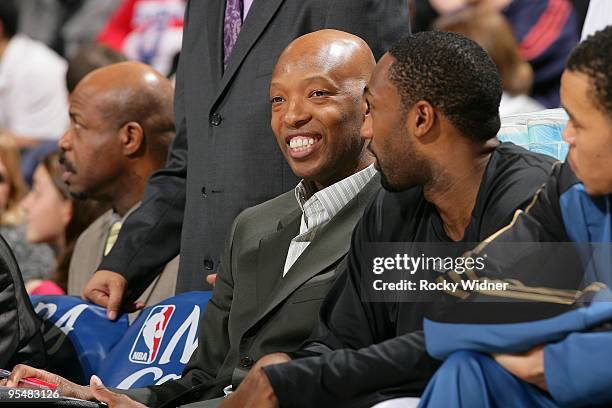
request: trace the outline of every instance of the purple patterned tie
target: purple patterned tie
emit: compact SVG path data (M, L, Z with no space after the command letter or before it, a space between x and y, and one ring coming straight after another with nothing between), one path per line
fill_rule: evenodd
M224 68L227 67L228 61L238 37L242 24L243 0L227 0L224 19Z

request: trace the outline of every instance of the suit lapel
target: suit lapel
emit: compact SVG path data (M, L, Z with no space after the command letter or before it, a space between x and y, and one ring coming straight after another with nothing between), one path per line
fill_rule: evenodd
M301 210L298 208L278 222L277 231L265 237L260 240L256 274L257 298L257 304L261 307L269 297L271 291L282 277L286 257L279 256L279 252L287 254L291 239L299 233L299 227L301 219Z
M267 298L263 307L254 322L255 324L306 282L343 257L349 251L352 232L362 215L364 210L370 199L379 186L379 176L375 176L354 199L350 202L318 232L314 240L296 261L284 277L279 279ZM281 248L277 246L276 251L266 255L279 257ZM285 242L283 246L283 255L287 253L289 243ZM283 263L286 257L282 257Z
M242 62L265 29L284 0L255 0L254 4L251 8L245 20L235 45L226 70L221 79L221 83L213 102L214 106L237 71ZM218 44L223 44L223 25L221 22L221 39ZM223 22L224 16L223 6L220 21ZM222 67L222 56L220 59Z
M206 17L207 30L208 30L207 37L209 41L208 47L210 68L212 76L212 83L217 85L220 81L223 73L223 27L225 7L226 0L209 0L206 1L207 7L206 16L214 16L213 18L209 17Z

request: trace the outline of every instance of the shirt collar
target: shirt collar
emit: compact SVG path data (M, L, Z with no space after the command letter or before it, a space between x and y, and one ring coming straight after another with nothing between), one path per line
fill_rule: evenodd
M336 215L350 200L356 196L359 192L374 176L377 172L373 164L366 168L321 190L317 191L312 182L303 180L296 186L295 191L296 199L307 221L308 218L309 208L313 207L313 203L318 202L326 213L328 220Z

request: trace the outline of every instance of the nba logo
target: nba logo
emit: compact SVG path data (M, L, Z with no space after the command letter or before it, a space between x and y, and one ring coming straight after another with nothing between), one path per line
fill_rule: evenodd
M173 313L175 309L175 305L160 305L153 308L142 326L129 355L129 360L134 363L145 364L150 364L155 361L166 329Z

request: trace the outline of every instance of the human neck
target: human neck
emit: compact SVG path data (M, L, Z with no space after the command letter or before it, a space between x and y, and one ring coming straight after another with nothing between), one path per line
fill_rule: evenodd
M313 194L318 191L322 190L330 186L363 170L369 166L374 163L374 158L368 152L363 152L356 164L351 166L345 171L334 177L326 180L316 180L309 181L314 189Z
M442 220L445 232L451 240L456 241L463 239L465 231L471 221L471 217L483 176L485 170L490 158L490 154L499 143L495 140L476 147L471 144L465 144L453 147L452 153L445 162L439 163L430 182L424 186L424 193L425 199L434 205Z
M55 240L49 244L54 253L57 259L64 251L66 247L66 240L65 233L61 233Z

